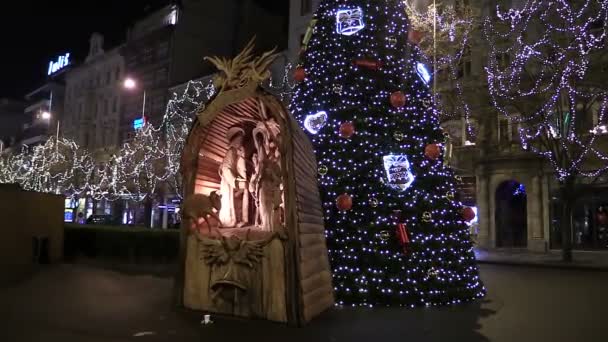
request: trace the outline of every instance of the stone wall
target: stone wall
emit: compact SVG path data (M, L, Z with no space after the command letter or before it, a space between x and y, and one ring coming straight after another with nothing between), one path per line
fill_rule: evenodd
M63 216L64 198L61 196L24 191L15 185L0 184L0 230L2 234L0 241L0 278L11 278L16 274L20 274L31 269L34 264L34 247L33 238L38 237L47 237L49 242L48 261L52 263L61 261L63 253Z

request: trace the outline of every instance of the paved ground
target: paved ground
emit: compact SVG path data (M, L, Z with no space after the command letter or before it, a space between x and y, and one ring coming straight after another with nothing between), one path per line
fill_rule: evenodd
M544 253L538 252L533 252L526 249L515 249L509 248L499 249L490 249L476 248L475 252L477 260L482 263L517 265L529 265L541 267L546 267L568 269L585 269L608 270L608 254L604 251L589 251L573 250L573 262L562 262L561 250L550 250Z
M347 342L388 340L413 342L428 341L452 342L503 341L507 342L544 341L558 342L563 341L607 342L608 338L608 272L488 265L482 265L482 276L489 290L487 298L479 304L441 309L377 309L373 310L349 309L333 310L306 327L298 329L261 321L244 321L214 318L216 323L201 327L199 313L173 311L170 303L171 279L151 276L123 274L84 266L61 265L42 270L26 282L0 290L0 341L96 342L117 341L215 341L219 342L240 341L265 341ZM153 333L138 337L133 335L144 332Z

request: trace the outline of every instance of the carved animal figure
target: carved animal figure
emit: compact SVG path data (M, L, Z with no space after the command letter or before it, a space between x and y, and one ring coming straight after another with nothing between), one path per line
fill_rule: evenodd
M215 209L218 213L221 208L221 196L214 191L208 196L201 194L196 194L192 195L185 200L182 209L182 219L190 219L198 226L200 217L204 219L208 226L209 232L211 232L211 225L206 216L210 216L220 222L218 215L212 210Z

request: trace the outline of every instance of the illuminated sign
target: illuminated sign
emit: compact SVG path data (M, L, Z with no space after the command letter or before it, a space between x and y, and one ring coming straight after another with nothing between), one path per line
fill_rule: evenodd
M142 118L138 118L133 121L133 128L136 130L142 129L144 126L146 122L145 117L140 117Z
M70 64L70 53L65 53L67 54L58 57L56 61L50 61L47 75L51 75L64 68Z

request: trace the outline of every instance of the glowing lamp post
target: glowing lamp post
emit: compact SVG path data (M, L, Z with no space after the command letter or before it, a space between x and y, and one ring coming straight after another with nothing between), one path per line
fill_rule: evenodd
M133 90L137 88L137 83L134 79L129 77L124 80L123 84L124 88L129 90ZM143 122L145 122L145 110L146 96L146 92L144 88L143 93L143 101L141 115Z

